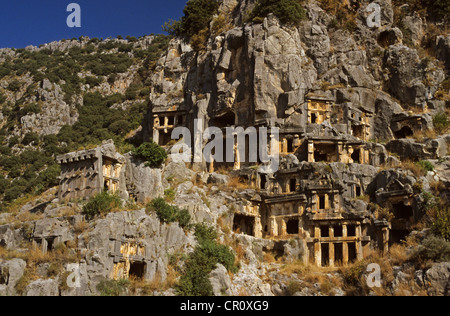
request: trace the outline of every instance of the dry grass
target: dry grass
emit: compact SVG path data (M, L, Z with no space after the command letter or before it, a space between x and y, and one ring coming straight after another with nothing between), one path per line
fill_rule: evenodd
M47 277L54 277L64 273L64 268L67 263L79 262L80 259L74 250L67 247L63 244L56 245L54 249L45 253L38 247L29 244L27 252L20 252L13 250L6 250L0 247L0 258L7 260L15 258L19 258L27 262L23 276L19 280L15 288L19 294L23 294L27 285L31 282L38 279L43 279L42 275L38 275L37 268L43 263L49 264L47 271ZM63 281L61 286L64 286Z
M311 264L305 265L301 260L284 265L280 271L281 274L290 276L296 273L298 278L304 282L301 286L299 282L290 282L288 286L288 291L291 295L305 287L313 288L313 284L319 284L321 293L330 296L336 295L334 289L339 288L343 288L344 284L341 277L335 273L337 269L326 267L321 267Z
M428 139L435 139L437 138L437 134L435 130L433 129L428 129L424 130L418 130L414 132L412 136L406 137L414 139L419 142L424 142Z
M85 220L83 219L84 220L78 221L76 222L73 227L74 232L78 235L81 234L86 231L89 227L89 223Z
M404 169L411 171L414 175L415 176L420 178L421 177L426 175L426 171L421 166L414 162L410 161L402 161L401 167Z
M244 181L238 177L231 177L231 178L228 184L228 187L235 189L247 189L251 186L248 185L248 183L244 183Z
M389 252L389 259L393 265L400 266L406 262L408 261L409 257L406 250L406 245L404 244L395 244L390 247Z
M272 253L268 252L264 252L263 255L263 261L266 263L275 263L276 261L275 257Z
M164 291L174 286L176 282L176 278L173 273L175 273L173 269L169 269L167 277L165 281L162 281L159 275L155 277L152 281L147 281L140 278L129 278L130 283L128 288L131 295L151 296L157 291Z

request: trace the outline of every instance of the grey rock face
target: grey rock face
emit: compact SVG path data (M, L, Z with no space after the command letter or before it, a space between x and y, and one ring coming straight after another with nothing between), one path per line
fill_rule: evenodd
M215 296L227 296L231 295L231 293L230 289L232 285L231 281L226 269L223 265L219 264L217 264L217 268L210 273L209 277L213 290Z
M130 242L139 242L145 249L145 254L144 259L146 263L146 269L145 278L150 281L157 277L163 282L167 276L167 267L169 260L169 255L178 252L187 252L195 246L195 241L192 235L187 235L176 223L170 224L161 224L155 213L146 216L144 209L138 211L114 213L108 214L105 219L98 220L93 230L82 235L79 240L86 240L78 246L86 251L86 268L88 272L88 281L95 283L102 278L110 278L114 273L114 267L113 258L111 255L114 251L114 240L120 240Z
M164 194L164 190L162 180L162 170L160 169L147 167L144 162L139 161L130 154L125 154L125 165L126 191L134 196L139 203L145 203Z
M59 294L58 285L58 281L55 279L51 279L43 280L39 279L39 280L34 281L27 286L25 290L26 296L58 296Z
M428 294L432 296L450 296L450 262L444 262L442 263L435 263L431 268L426 271L424 278L428 290Z
M24 274L24 270L26 266L26 262L21 259L14 259L4 262L0 262L0 295L11 295L15 294L15 287L17 283Z
M450 68L450 35L445 36L438 36L436 40L437 44L437 57L441 60L445 62L446 68L448 71Z

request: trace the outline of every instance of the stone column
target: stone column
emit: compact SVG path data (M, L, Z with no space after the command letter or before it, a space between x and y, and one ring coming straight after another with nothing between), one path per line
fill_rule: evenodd
M214 171L214 156L211 152L210 154L210 162L209 169L209 173L213 173Z
M236 137L236 141L233 147L234 155L234 170L239 170L241 167L241 160L239 148L238 137ZM236 133L233 133L233 138L235 134Z
M253 233L256 238L262 238L262 229L261 218L259 217L255 217L255 221L253 231Z
M362 260L363 258L363 250L361 238L361 225L357 225L355 229L356 237L356 241L355 243L357 256L357 260Z
M276 220L277 219L273 216L271 216L270 219L270 234L274 237L278 236L278 226Z
M308 142L308 162L315 162L314 155L314 142L310 140Z
M332 267L334 266L334 259L335 255L334 251L335 249L334 247L334 243L330 242L329 245L329 266Z
M348 246L347 242L343 242L342 245L342 262L345 267L348 263Z
M347 242L343 242L342 247L342 256L343 264L344 266L348 264L348 246ZM343 238L347 237L347 226L348 225L344 224L342 226L342 234Z
M326 210L330 208L329 201L329 195L327 194L325 194L325 207L324 209Z
M282 143L281 147L282 145L281 151L282 153L286 153L288 152L288 148L287 139L285 138L282 139Z
M280 219L281 223L281 236L283 236L287 235L287 229L286 220L284 219Z
M342 154L343 152L343 142L339 141L336 147L336 161L339 162L346 163L346 162Z
M389 229L387 227L383 227L382 231L383 237L383 254L387 254L389 250Z
M168 121L168 116L164 116L164 133L167 133Z
M294 137L293 144L293 148L295 152L301 145L301 142L299 137L300 136L296 134Z
M320 228L321 227L318 226L314 227L314 256L315 262L317 266L321 266L321 252L320 233Z

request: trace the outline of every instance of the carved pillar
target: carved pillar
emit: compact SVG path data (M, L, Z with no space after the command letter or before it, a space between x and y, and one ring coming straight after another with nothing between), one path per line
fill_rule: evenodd
M387 254L389 250L389 229L387 227L383 227L382 229L383 243L383 254Z
M253 233L256 238L262 238L262 229L261 218L259 217L255 217L254 229Z
M363 258L363 250L361 238L361 225L357 225L355 229L356 235L356 241L355 243L357 256L357 260L362 260Z
M343 242L342 247L342 262L345 267L348 263L348 246L347 242Z
M321 234L319 225L318 227L317 225L315 228L314 226L314 255L315 263L317 266L321 266L321 251L320 234Z
M301 142L299 137L300 136L296 134L294 137L293 144L294 153L301 145Z
M158 144L159 144L159 132L158 128L160 125L160 121L159 116L155 115L154 117L153 132L153 141Z
M332 267L334 266L334 262L335 252L334 254L335 250L334 243L331 242L327 245L329 245L329 266Z
M277 219L273 216L271 216L270 219L270 232L271 236L275 237L278 236L278 226L276 220Z
M236 137L236 141L233 147L234 155L234 170L239 170L241 167L241 160L239 148L238 137ZM233 133L233 137L234 135L236 133Z
M341 141L337 143L336 150L336 160L334 161L339 162L346 163L345 158L344 156L343 158L343 141L342 143Z
M314 142L310 140L308 142L308 150L307 148L308 152L307 151L308 158L308 162L315 162L314 155Z
M280 235L283 236L287 235L287 229L286 220L284 219L280 219L281 229Z

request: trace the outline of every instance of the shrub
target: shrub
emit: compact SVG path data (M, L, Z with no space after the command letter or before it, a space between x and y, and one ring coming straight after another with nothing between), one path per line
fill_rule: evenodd
M7 87L7 89L13 92L16 92L21 88L22 84L16 79L12 81L11 81Z
M438 134L443 134L449 126L449 123L448 118L446 113L437 113L433 118L433 124Z
M446 241L444 238L432 235L426 238L413 250L412 257L413 258L424 261L429 260L440 262L450 261L450 242Z
M175 198L176 193L174 189L173 188L169 188L165 190L164 189L164 194L165 198L168 202L172 202Z
M120 208L122 204L120 199L117 195L111 194L107 192L103 192L98 194L91 198L87 204L83 206L82 213L89 219L91 219L98 215L108 213L114 209Z
M4 197L4 201L9 202L11 202L21 196L22 192L23 192L23 188L19 186L11 186L5 190Z
M0 104L4 103L7 99L7 97L3 94L0 92Z
M1 175L0 176L0 194L3 194L7 188L8 188L10 183L8 183L10 182Z
M209 241L217 239L218 235L217 236L217 231L211 226L205 225L207 224L200 223L195 226L195 236L197 240L201 243L204 241Z
M178 222L180 227L185 228L190 228L190 222L191 218L188 210L185 209L181 210L176 206L169 205L163 198L156 198L147 206L146 211L155 211L160 221L167 223Z
M164 148L163 148L154 142L153 141L149 142L145 142L138 147L132 150L132 154L136 157L145 161L147 166L152 167L160 167L162 163L164 163L167 158L167 154Z
M434 221L431 228L433 232L437 235L442 237L449 241L450 241L450 206L441 205L436 207L435 208L435 216Z
M434 167L432 163L427 160L422 160L416 163L420 166L420 167L426 171L433 171L434 169Z
M272 13L279 18L280 22L287 24L292 24L297 25L306 17L306 13L299 0L259 0L250 15L250 19L259 22L270 13Z
M24 145L28 145L34 142L36 145L39 140L39 135L33 132L30 132L26 134L22 140L22 144Z
M186 209L181 209L183 210L179 210L177 216L177 220L179 224L180 227L184 228L188 228L190 225L191 217L188 210Z
M186 35L190 37L202 30L208 28L214 14L217 13L218 7L218 2L214 0L189 0L186 5L183 11L184 15L181 20L181 25L179 25L179 29L177 31L178 35Z
M90 87L95 87L100 85L103 81L104 80L100 77L87 76L85 79L85 83L90 85Z
M412 0L394 0L393 3L398 6L401 6L407 4L407 9L412 13L416 11L423 16L426 12L430 18L439 20L440 19L446 20L450 15L450 3L445 0L424 1Z
M158 217L162 222L169 223L176 221L176 211L175 207L171 206L172 205L167 204L163 198L155 198L150 204L150 208L146 208L149 210L155 210Z
M209 273L214 269L218 263L223 264L230 272L237 272L237 268L234 264L235 256L227 246L218 244L216 240L217 236L217 232L213 228L203 224L196 224L195 235L197 237L198 243L194 251L190 253L185 263L185 270L179 282L176 286L177 295L190 296L213 296L213 290L208 278Z
M19 116L21 117L31 113L38 114L41 112L41 108L39 104L35 103L32 103L27 105L20 110Z
M117 280L108 280L106 279L99 282L96 287L97 291L99 291L101 296L119 296L124 293L125 293L128 286L129 286L130 282L131 281L123 279Z

